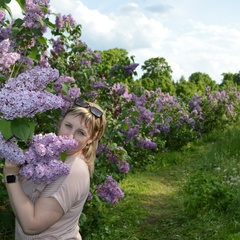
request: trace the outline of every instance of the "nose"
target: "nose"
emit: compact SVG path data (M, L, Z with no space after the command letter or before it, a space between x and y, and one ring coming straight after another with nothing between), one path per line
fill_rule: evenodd
M67 134L68 137L74 139L74 133L71 133L71 132Z

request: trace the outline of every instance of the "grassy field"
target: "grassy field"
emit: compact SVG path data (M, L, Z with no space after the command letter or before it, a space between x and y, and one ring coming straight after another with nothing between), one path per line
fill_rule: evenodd
M239 157L240 147L240 131L238 127L225 132L215 133L189 147L184 151L180 152L162 153L157 156L158 160L154 166L150 166L143 172L138 172L130 175L120 184L125 193L125 198L113 207L104 209L105 218L101 221L101 227L83 240L98 240L102 239L115 240L183 240L191 239L196 240L210 239L223 240L236 240L240 239L240 198L239 189L240 185L239 181L240 171ZM196 192L192 193L188 196L185 191L186 185L194 188ZM186 210L186 202L191 206ZM189 183L189 179L193 179L191 183Z

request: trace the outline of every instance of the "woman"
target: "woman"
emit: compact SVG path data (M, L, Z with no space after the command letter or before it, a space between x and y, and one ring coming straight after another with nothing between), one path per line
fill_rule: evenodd
M78 148L67 151L67 158L65 162L70 166L70 173L66 176L62 176L52 183L48 185L40 184L36 184L31 180L18 181L19 166L7 160L5 161L4 174L7 181L6 185L12 208L16 217L15 240L34 239L42 239L46 240L55 239L59 240L76 239L81 239L78 224L83 207L89 193L90 181L90 177L93 173L94 169L94 162L99 139L101 138L105 130L106 124L106 119L105 114L101 108L96 104L83 101L80 99L76 99L74 104L66 113L60 122L59 135L64 135L75 139L78 143Z

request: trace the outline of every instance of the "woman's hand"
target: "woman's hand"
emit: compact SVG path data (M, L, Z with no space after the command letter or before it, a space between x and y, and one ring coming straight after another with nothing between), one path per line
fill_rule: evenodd
M4 167L3 172L5 176L7 175L11 175L11 174L15 175L19 174L19 171L20 165L16 163L12 162L8 160L5 160L5 164Z

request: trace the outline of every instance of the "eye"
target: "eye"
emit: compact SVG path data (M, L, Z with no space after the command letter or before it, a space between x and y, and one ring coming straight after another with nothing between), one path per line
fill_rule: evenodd
M77 133L79 135L84 136L86 134L81 130L77 130L76 134Z
M65 126L67 128L71 128L72 126L68 123L66 123Z

